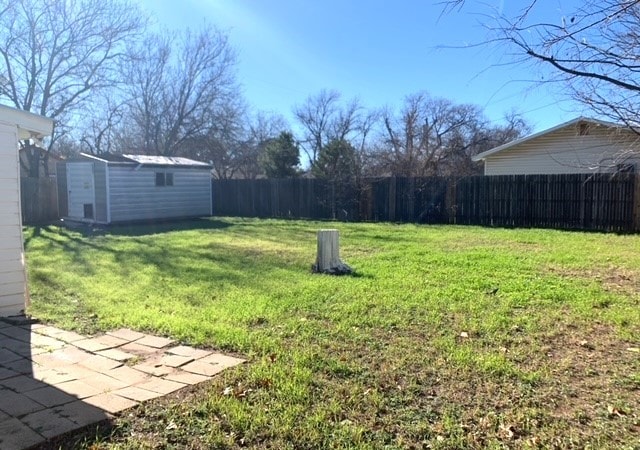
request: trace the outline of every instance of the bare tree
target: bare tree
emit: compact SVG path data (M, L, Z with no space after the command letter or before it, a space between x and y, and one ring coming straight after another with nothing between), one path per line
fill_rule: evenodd
M453 130L448 140L447 157L442 160L437 175L450 176L460 176L479 175L483 173L483 163L473 162L472 157L478 154L517 139L531 132L531 127L521 116L514 112L506 114L502 123L496 124L489 122L478 109L477 114L468 121L465 126Z
M135 6L125 0L103 0L99 2L79 0L42 1L38 0L0 0L0 101L20 109L37 113L54 119L56 126L49 147L68 130L75 118L82 115L83 109L90 96L101 90L109 89L121 80L119 68L126 57L126 48L129 41L136 39L146 23ZM41 152L35 151L28 142L23 142L28 149L30 175L38 177L40 163L47 167L46 161L41 161Z
M367 137L377 116L375 112L367 112L357 99L353 99L344 104L341 103L341 96L336 90L321 90L318 94L310 96L301 104L294 107L294 115L304 130L305 135L301 143L304 150L312 166L317 159L320 151L325 145L334 140L343 140L348 141L357 148L363 149Z
M215 28L206 27L195 33L189 30L179 35L164 34L153 36L145 40L130 73L130 114L137 129L139 150L152 154L171 155L178 153L183 145L198 137L209 135L219 122L228 122L226 115L237 109L233 104L240 96L235 77L236 56L228 41L228 36Z
M423 91L406 97L403 105L397 113L388 107L382 114L383 128L373 158L373 163L379 173L410 177L442 175L461 175L472 174L477 170L471 162L471 156L494 146L502 144L504 139L510 139L527 128L519 127L514 115L513 133L509 133L510 125L505 129L491 125L480 108L474 105L459 105L445 99L432 97Z
M220 179L226 179L233 178L239 172L240 156L245 138L244 122L245 118L244 102L239 101L230 101L217 107L216 119L209 122L206 128L183 139L174 154L187 156L197 160L210 162L213 166L213 177Z
M545 69L544 82L552 81L561 82L569 96L584 105L595 114L606 117L636 129L640 121L640 54L640 0L587 0L575 3L573 8L554 18L541 18L539 11L542 5L534 0L528 0L518 14L511 16L496 14L488 17L484 23L491 33L489 39L492 45L496 42L504 44L505 50L514 56L514 63L539 63L541 68ZM466 6L464 0L453 0L445 3L445 14L457 11Z
M117 98L106 96L102 98L95 96L91 105L87 107L88 114L87 118L82 123L80 141L83 147L83 151L96 155L107 153L116 153L122 151L126 132L123 122L124 116L124 103Z

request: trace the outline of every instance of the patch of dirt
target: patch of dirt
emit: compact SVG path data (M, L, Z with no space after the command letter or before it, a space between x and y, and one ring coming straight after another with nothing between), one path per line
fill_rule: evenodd
M597 448L619 448L635 439L640 442L640 354L627 350L638 347L638 343L622 341L612 327L596 323L589 326L560 322L552 332L531 336L519 336L510 341L509 348L504 348L506 358L526 373L538 372L542 374L539 381L528 383L515 377L501 377L466 368L461 369L438 357L429 349L427 333L417 332L410 336L395 335L387 348L395 355L406 353L401 349L417 341L426 342L422 352L426 365L399 360L394 364L379 357L374 366L379 390L395 397L406 397L405 409L415 410L415 417L420 417L420 411L432 411L428 428L430 438L442 439L443 443L458 440L462 448L482 448L499 444L513 448L582 448L593 444ZM407 433L406 427L390 422L385 426L396 428L398 433ZM494 351L501 345L496 342ZM435 358L429 361L430 353Z
M592 416L607 415L607 408L619 402L628 405L640 405L640 386L630 381L632 376L640 371L640 358L638 354L628 350L638 344L621 340L610 326L595 323L590 329L569 324L558 328L555 333L544 338L539 356L533 365L549 373L549 384L542 391L553 407L552 416L574 418L579 414Z
M580 269L570 269L566 267L561 267L551 266L548 271L566 278L578 278L588 280L593 280L599 282L606 291L627 294L636 294L640 293L640 271L617 266L600 267L596 267Z

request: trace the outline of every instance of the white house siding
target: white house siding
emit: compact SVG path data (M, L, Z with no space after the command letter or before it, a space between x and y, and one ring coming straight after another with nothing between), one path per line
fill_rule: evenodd
M111 222L121 222L141 220L207 216L211 215L211 180L209 168L202 169L171 167L156 168L152 167L143 167L136 170L131 165L125 166L109 165L109 180L111 215ZM156 172L173 173L173 186L155 186Z
M605 127L591 125L588 135L579 135L577 126L572 126L555 131L520 144L508 149L486 157L485 162L485 175L565 174L574 173L611 172L616 171L616 163L637 163L637 161L629 158L629 151L635 149L640 149L637 136L630 133L613 131Z
M23 256L19 185L19 171L17 141L17 126L0 122L0 316L17 315L24 309L26 292Z

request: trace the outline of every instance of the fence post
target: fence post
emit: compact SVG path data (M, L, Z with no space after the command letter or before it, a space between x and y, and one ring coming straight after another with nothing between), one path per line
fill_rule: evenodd
M397 184L396 181L396 177L389 177L389 190L388 219L391 223L395 221L396 213L396 188Z
M455 224L456 220L456 179L453 177L448 177L445 179L446 187L446 191L444 208L447 215L447 219L449 224Z
M633 223L632 230L637 232L640 231L640 174L636 174L633 179L634 179L633 209Z

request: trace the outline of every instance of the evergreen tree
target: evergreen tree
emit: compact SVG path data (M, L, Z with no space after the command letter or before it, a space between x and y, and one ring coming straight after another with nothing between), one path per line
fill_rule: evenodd
M299 172L300 156L299 148L292 133L288 132L282 132L278 137L269 141L265 146L264 152L261 156L260 163L265 173L268 178L289 178L298 176Z

